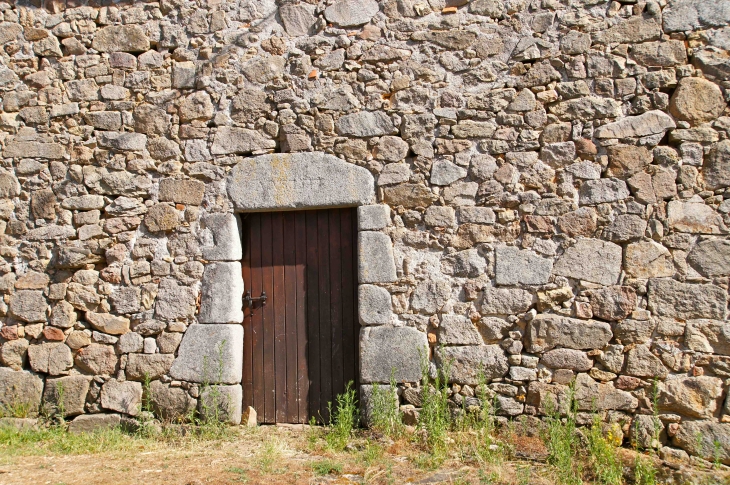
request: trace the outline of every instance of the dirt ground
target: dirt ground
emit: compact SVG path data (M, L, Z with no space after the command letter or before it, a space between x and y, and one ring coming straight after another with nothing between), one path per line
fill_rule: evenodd
M556 483L555 473L544 461L547 450L538 438L512 437L511 454L497 463L488 464L471 462L458 455L458 451L437 469L433 470L422 463L429 460L421 448L406 440L396 441L355 438L346 451L335 453L328 451L307 427L264 426L251 429L240 428L233 437L221 440L182 439L178 441L132 440L124 450L104 451L94 454L38 453L32 452L0 456L0 485L42 484L55 485L128 485L137 484L152 485L253 484L416 484L487 484L544 485ZM718 481L704 481L696 483L730 483L729 479L718 476Z

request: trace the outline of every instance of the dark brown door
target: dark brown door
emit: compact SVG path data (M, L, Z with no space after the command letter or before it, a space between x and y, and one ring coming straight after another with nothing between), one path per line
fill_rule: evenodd
M357 386L358 364L358 331L356 289L356 211L349 208L311 211L256 213L243 215L243 259L242 266L245 294L253 298L251 305L244 299L243 406L253 406L257 413L259 423L305 423L313 416L320 422L328 422L327 404L343 391L350 380ZM265 291L266 301L257 300Z

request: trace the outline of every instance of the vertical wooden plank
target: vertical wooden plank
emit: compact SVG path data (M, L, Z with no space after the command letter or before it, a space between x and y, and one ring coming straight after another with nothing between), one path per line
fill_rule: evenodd
M276 393L274 360L275 342L274 321L275 317L274 310L277 304L274 298L273 236L272 217L270 213L261 213L262 278L263 282L262 288L269 298L264 306L257 302L256 306L262 317L263 337L263 346L264 416L263 423L275 423L275 403ZM258 292L252 294L253 297L258 297L262 294Z
M327 211L317 211L317 231L322 236L318 243L319 256L318 260L319 280L319 305L320 353L319 357L320 373L320 413L325 423L329 422L329 414L327 408L328 403L333 401L332 390L331 334L332 330L330 315L330 290L329 237L329 219Z
M250 333L252 368L252 405L257 412L257 418L259 422L264 422L264 398L265 392L263 378L264 371L263 334L263 312L255 310L253 316L249 317L251 324L251 335ZM261 230L261 218L259 214L249 214L249 229L251 252L251 284L249 288L252 295L259 294L263 287L263 275L261 243L262 239ZM251 314L251 307L247 311Z
M328 210L329 224L329 253L330 275L330 311L331 333L331 365L332 395L333 405L337 395L343 393L345 385L344 378L343 341L343 321L342 300L343 290L342 286L341 231L340 209Z
M274 336L274 356L275 408L276 422L287 422L287 399L286 374L287 368L286 323L286 311L287 305L286 300L284 274L284 216L282 212L272 213L272 221L273 271L274 275L273 282L273 297L269 303L273 305L274 318L273 322Z
M308 418L314 416L320 423L322 418L320 414L320 399L321 395L319 358L320 352L320 337L319 326L320 322L319 307L320 298L319 267L319 252L317 218L317 211L306 211L306 229L307 245L306 249L307 305L307 358L309 373L309 401Z
M286 415L285 422L292 423L299 422L298 415L297 392L297 366L296 305L296 245L295 212L286 212L283 216L283 229L284 245L283 249L284 277L285 312L285 349L286 367L285 371L286 391Z
M358 370L356 366L357 358L356 352L359 322L356 313L356 286L355 282L356 274L353 270L353 262L355 258L355 247L354 242L355 234L353 220L355 209L342 209L341 214L341 227L340 238L342 262L342 322L343 374L344 385L352 380L354 386L357 382L356 375Z
M307 293L306 276L307 248L306 225L306 216L302 210L295 213L295 229L294 229L296 260L295 274L296 278L296 342L297 358L296 377L298 422L303 423L308 421L308 405L309 373L307 363L307 308L306 301Z
M243 323L244 333L243 364L242 375L243 400L242 404L244 409L248 406L253 406L253 374L252 337L250 312L248 308L244 308L244 319ZM251 235L250 218L243 216L242 245L243 250L242 263L242 276L244 283L244 289L247 290L251 288Z

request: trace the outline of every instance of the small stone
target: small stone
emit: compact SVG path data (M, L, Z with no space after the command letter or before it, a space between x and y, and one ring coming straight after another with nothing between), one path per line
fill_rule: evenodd
M279 8L278 12L287 33L292 37L308 35L316 23L316 18L314 14L315 6L304 4L296 5L284 5Z
M657 378L664 379L667 375L668 371L659 358L654 355L646 345L639 345L628 351L626 358L626 364L625 373L631 376L647 378Z
M579 372L585 372L591 369L593 365L593 361L589 358L586 353L578 350L568 349L560 348L562 349L554 349L547 352L542 356L541 363L548 367L555 369L570 369Z
M438 333L439 343L443 345L479 345L483 343L479 332L469 318L459 315L442 315Z
M168 384L164 384L158 380L155 380L150 383L149 396L151 406L156 415L163 419L173 421L185 420L196 407L197 403L195 399L191 397L187 391L179 387L172 387Z
M352 27L368 23L374 15L379 12L379 4L374 0L339 0L326 8L324 12L325 17L328 21L343 27Z
M254 408L250 406L248 406L243 410L241 418L241 425L248 427L253 427L257 426L257 414Z
M529 291L517 288L509 289L486 287L483 291L483 298L480 313L487 315L510 315L527 311L532 305L534 301L534 296Z
M649 111L641 115L626 117L618 121L601 126L596 131L595 136L598 138L615 138L619 139L644 137L666 132L668 130L676 127L675 122L666 114L661 111L656 110L654 111Z
M433 162L431 170L431 176L430 180L433 185L448 185L462 178L466 177L467 173L465 169L445 160L438 160Z
M148 211L147 215L144 220L146 227L152 232L172 231L180 225L180 215L171 205L163 203L158 203L151 207Z
M430 227L445 227L443 228L453 227L456 223L455 211L452 207L444 206L429 206L424 215L424 223Z
M444 305L451 295L451 284L447 281L443 279L427 279L417 284L411 298L411 305L412 309L418 312L423 312L429 314L433 314L441 310Z
M618 179L613 178L609 179L589 180L584 181L579 190L580 198L580 205L594 205L606 203L611 203L623 200L629 197L630 193L624 181Z
M590 293L590 301L594 316L605 320L612 321L622 320L631 314L636 307L637 303L636 291L632 288L627 286L611 286L592 291Z
M100 52L144 52L149 50L150 46L149 40L142 27L135 24L128 24L105 27L96 32L93 37L92 48Z
M625 271L630 275L637 278L671 277L675 272L673 259L669 250L660 244L653 241L640 241L642 242L632 243L627 246L624 264Z
M60 403L64 412L64 417L71 417L83 414L91 378L86 376L75 375L53 379L47 379L43 395L44 405L48 406L50 412L55 413L61 408Z
M80 369L93 375L113 375L116 371L118 360L113 347L107 345L92 343L78 351L74 360L75 363Z
M35 372L42 372L53 376L65 374L73 365L73 359L71 351L69 347L63 343L48 343L32 345L28 348L28 356L31 367Z
M368 137L397 134L397 130L388 116L384 113L380 111L375 112L365 111L362 111L348 115L342 116L337 120L335 126L337 133L341 136Z
M128 318L102 313L86 312L86 319L95 329L108 334L115 335L121 335L129 332L129 326L130 322Z
M730 241L719 239L712 239L703 241L694 246L690 252L688 258L688 262L704 276L711 277L730 275Z
M32 290L18 290L12 297L10 301L9 310L10 314L22 321L31 323L36 322L45 322L47 317L47 311L48 305L43 295L42 291Z

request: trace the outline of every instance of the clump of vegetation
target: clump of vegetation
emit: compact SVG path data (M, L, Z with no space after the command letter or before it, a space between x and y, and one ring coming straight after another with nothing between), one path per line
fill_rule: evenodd
M358 403L355 390L352 382L348 382L344 393L336 396L336 406L334 410L332 408L332 402L328 403L328 409L330 417L330 422L327 433L325 437L328 447L336 451L341 451L346 447L357 425L359 418Z
M606 485L619 485L623 484L623 468L620 460L618 456L617 449L614 445L615 439L611 434L612 430L608 430L609 436L605 436L599 414L594 414L593 422L587 433L589 461L593 474L598 483Z
M580 450L580 442L577 432L576 418L578 407L575 397L575 385L571 382L567 392L568 409L565 417L562 416L558 405L548 398L545 440L548 451L548 462L556 468L558 482L564 485L582 485L583 468L580 460L576 460Z
M397 386L394 376L394 372L392 370L390 381L388 386L382 386L377 383L373 383L370 399L369 422L370 428L380 433L389 438L394 439L402 436L404 432L404 428L398 407Z
M312 468L315 474L320 475L341 474L343 470L342 464L335 461L331 459L325 459L323 460L319 460L312 463Z
M427 446L428 456L421 460L421 466L431 468L439 467L448 455L448 445L450 441L448 435L452 422L451 413L449 407L449 398L450 390L448 386L448 377L450 373L450 363L446 362L437 370L434 379L430 375L428 361L423 357L422 367L421 396L422 406L419 414L417 427L422 440Z

